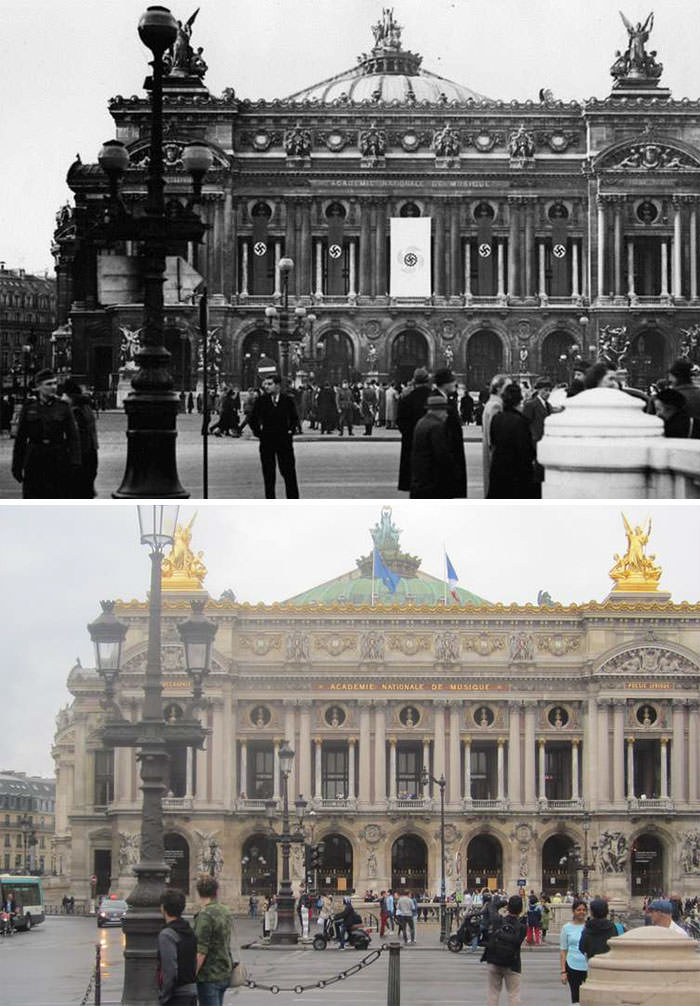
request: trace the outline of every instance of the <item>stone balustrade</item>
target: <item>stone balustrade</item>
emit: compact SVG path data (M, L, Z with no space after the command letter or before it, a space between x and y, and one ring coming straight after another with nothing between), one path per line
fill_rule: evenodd
M547 417L544 436L538 445L538 459L545 469L543 498L567 498L588 499L613 498L700 498L700 440L664 439L662 419L645 413L643 401L617 389L595 388L581 393L566 401L565 411Z

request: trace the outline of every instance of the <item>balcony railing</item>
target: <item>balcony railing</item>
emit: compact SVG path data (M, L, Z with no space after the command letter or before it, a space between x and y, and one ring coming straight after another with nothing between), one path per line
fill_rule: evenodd
M320 809L328 810L347 809L356 810L357 802L356 798L342 797L336 797L334 798L324 798L314 801L314 805Z
M236 802L237 809L241 810L262 811L266 811L269 798L249 798L241 797ZM279 802L278 800L277 805L278 807Z
M178 797L169 796L162 799L162 807L165 812L172 812L184 810L189 810L193 809L194 803L194 798L190 796Z
M466 810L507 810L510 802L506 799L491 798L487 799L477 799L465 798L463 801L463 808Z
M538 800L538 807L540 810L553 811L559 811L584 810L584 802L581 798L573 799L545 799Z
M389 810L406 810L421 811L433 809L433 801L429 798L405 798L400 797L389 800Z
M627 802L628 810L636 812L657 812L661 810L669 811L674 809L673 801L667 797L665 798L628 798Z

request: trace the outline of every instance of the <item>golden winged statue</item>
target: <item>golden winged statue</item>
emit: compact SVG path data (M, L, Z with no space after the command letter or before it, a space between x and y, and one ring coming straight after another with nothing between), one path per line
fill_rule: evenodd
M650 538L652 526L651 518L647 521L646 529L642 524L632 527L623 512L622 516L627 540L627 550L624 555L614 554L615 564L608 575L616 582L613 592L645 592L657 590L662 569L654 564L655 554L646 555L645 550Z
M177 524L174 535L173 544L169 553L163 560L162 567L162 589L167 590L176 590L183 591L202 590L202 582L207 572L203 559L203 552L201 551L195 555L191 548L192 528L198 512L195 513L187 525Z

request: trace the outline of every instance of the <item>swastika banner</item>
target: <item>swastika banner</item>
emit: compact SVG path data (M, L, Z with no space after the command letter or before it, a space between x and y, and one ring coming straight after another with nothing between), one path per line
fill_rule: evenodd
M431 293L431 217L419 217L417 218L391 218L390 229L391 264L390 269L390 297L429 297Z

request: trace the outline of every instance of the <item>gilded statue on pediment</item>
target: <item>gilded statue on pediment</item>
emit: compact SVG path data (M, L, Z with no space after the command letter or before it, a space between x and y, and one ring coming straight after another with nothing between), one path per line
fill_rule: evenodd
M627 541L627 550L624 555L614 554L615 564L609 574L616 584L614 591L655 591L662 572L661 568L654 565L655 555L646 555L645 550L650 538L652 523L650 518L645 526L640 524L633 527L622 513Z
M199 552L195 555L191 547L192 529L196 516L196 512L187 525L177 524L170 552L163 560L162 567L162 589L177 590L202 590L202 582L207 572L203 559L203 551Z

